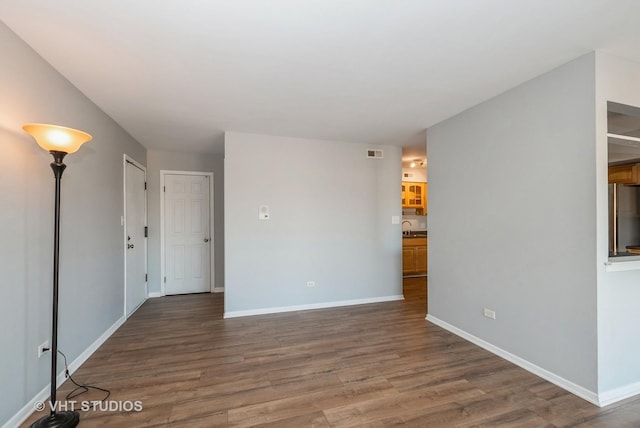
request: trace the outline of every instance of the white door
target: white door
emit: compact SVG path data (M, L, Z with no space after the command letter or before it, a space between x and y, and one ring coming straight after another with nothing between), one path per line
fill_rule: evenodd
M147 298L146 245L145 229L146 223L146 199L145 170L140 165L125 159L125 260L126 269L125 286L125 309L127 317L133 313Z
M199 175L167 174L165 178L164 187L164 210L165 268L165 291L166 295L206 292L210 292L211 252L210 213L210 187L209 176Z

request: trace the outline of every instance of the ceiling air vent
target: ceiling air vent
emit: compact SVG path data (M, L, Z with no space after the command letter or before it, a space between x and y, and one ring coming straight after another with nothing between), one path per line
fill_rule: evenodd
M383 150L375 149L368 149L367 152L367 157L370 158L382 159L384 157L383 154Z

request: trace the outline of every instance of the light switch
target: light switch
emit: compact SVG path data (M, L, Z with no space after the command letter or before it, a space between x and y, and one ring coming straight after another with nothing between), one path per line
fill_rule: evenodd
M400 216L392 216L391 222L393 223L391 224L400 224Z
M270 217L269 210L269 206L267 205L260 205L259 208L259 220L268 220Z

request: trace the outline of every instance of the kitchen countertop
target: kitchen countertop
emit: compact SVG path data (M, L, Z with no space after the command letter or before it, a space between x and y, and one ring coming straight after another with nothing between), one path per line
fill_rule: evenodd
M610 252L609 255L610 258L621 257L636 256L640 255L638 253L624 252L618 252L615 254L614 254Z
M426 231L403 231L403 236L402 234L403 239L420 238L426 238L428 234L429 233L425 230Z

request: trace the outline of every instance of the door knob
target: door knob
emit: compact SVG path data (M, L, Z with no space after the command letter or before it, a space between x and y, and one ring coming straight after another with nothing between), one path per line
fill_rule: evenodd
M134 244L129 244L128 243L127 248L130 249L134 248Z
M207 243L205 242L209 242L209 238L204 238L204 242Z

